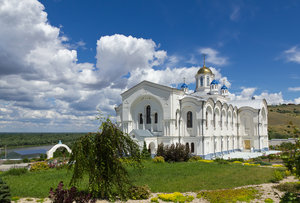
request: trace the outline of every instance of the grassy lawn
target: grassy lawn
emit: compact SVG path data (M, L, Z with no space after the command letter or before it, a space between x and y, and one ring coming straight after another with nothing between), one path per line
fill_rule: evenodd
M171 163L157 164L150 162L146 162L143 169L140 172L135 169L129 168L129 172L136 185L144 185L146 184L150 187L152 192L177 192L197 191L205 189L218 189L231 188L244 185L257 184L269 182L272 177L274 169L251 166L245 166L233 164L227 165L223 164L211 163L188 162L182 163ZM37 172L31 172L21 175L22 176L1 175L4 181L9 185L12 195L12 196L27 197L47 197L50 187L56 188L56 187L61 179L66 185L69 183L72 173L64 169L60 170L52 169L47 171ZM86 183L85 179L80 187L83 188Z

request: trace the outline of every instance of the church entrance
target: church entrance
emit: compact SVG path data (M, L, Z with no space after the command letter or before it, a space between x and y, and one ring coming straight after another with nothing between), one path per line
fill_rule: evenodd
M244 149L246 150L250 150L251 149L250 140L244 140Z

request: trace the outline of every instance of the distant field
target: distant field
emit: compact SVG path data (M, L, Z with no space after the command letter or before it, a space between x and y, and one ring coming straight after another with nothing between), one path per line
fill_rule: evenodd
M273 177L273 173L274 169L270 168L251 166L247 166L232 164L203 163L195 162L168 163L158 164L151 162L146 162L143 169L139 172L137 169L129 168L130 177L133 178L136 185L143 185L147 184L151 189L152 192L173 192L177 191L181 192L196 191L207 189L220 189L231 188L246 185L259 184L269 182ZM50 187L56 188L60 180L64 182L66 186L69 183L72 173L64 169L59 170L53 169L39 172L29 172L19 176L5 175L5 173L0 175L3 180L9 185L12 196L27 197L48 197ZM83 186L87 184L87 177L82 182L81 180L79 187L83 188Z
M0 147L4 147L5 145L10 148L20 146L33 146L48 145L57 144L60 139L64 144L72 145L76 139L77 140L80 137L86 134L87 133L0 133Z
M294 105L284 105L272 106L268 106L268 110L269 132L269 136L271 139L274 138L286 138L293 137L293 132L292 127L290 123L292 121L293 125L299 128L300 126L300 105L296 105L292 104Z

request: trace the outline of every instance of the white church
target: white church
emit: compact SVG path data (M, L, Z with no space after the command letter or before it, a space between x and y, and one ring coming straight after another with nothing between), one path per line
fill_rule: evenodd
M196 84L195 92L190 93L187 85L183 83L180 89L173 88L147 81L143 81L130 89L122 93L122 104L115 108L117 117L117 124L123 132L127 133L138 142L141 148L145 140L152 154L156 153L157 148L160 143L167 145L179 143L189 145L192 154L208 159L222 156L237 151L268 151L268 126L267 105L266 100L259 100L254 98L251 100L237 100L231 101L228 97L228 89L223 83L221 87L211 70L205 66L205 61L203 67L199 69L195 76Z

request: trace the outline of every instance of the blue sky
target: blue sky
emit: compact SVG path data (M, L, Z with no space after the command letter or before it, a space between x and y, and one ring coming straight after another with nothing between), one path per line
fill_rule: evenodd
M300 103L300 1L140 1L107 1L91 0L87 1L71 0L0 0L0 26L5 29L0 29L0 131L94 131L98 124L93 120L98 108L106 115L114 115L113 107L121 102L120 93L144 79L166 85L179 86L185 77L190 88L193 89L194 75L202 64L202 53L207 54L207 65L211 67L220 81L225 80L234 99L246 99L251 97L266 98L270 104L287 103Z

